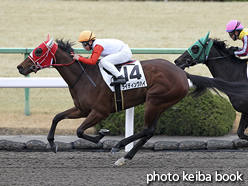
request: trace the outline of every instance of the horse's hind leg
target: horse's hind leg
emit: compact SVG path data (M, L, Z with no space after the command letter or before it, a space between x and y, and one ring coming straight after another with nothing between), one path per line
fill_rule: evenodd
M57 150L57 147L54 142L54 136L55 132L58 122L59 122L64 119L74 119L84 117L88 116L87 115L86 113L82 112L83 111L75 107L72 108L67 110L61 113L57 114L54 118L48 135L47 140L48 140L51 147L54 153L55 152L56 154Z
M244 113L242 113L238 129L237 134L241 140L242 139L248 140L248 136L244 134L245 131L248 126L248 115Z
M127 145L127 141L129 143L133 141L137 140L138 137L142 137L134 147L122 158L117 161L116 161L115 165L123 165L126 159L131 160L135 155L149 139L153 136L156 126L158 120L161 114L166 110L178 102L184 97L182 95L181 97L177 97L177 99L174 99L174 101L162 103L159 103L155 100L151 100L148 102L146 102L145 115L145 122L142 131L130 137L129 136L130 140L125 139L119 142L122 146ZM114 148L118 147L118 143Z
M157 122L160 116L163 111L156 106L147 102L146 104L145 113L145 122L143 127L141 131L140 132L129 137L120 141L111 151L111 153L116 152L122 147L126 146L127 144L132 142L138 139L140 139L134 147L122 158L118 160L115 164L116 165L123 165L126 159L131 160L134 156L142 147L153 135L156 127Z
M144 137L140 139L130 151L122 158L121 158L115 162L115 165L120 166L120 165L124 165L125 164L125 160L131 160L134 156L142 147L153 135L149 135L149 136Z
M111 154L115 154L115 153L119 152L119 150L123 147L124 147L130 143L144 137L146 135L145 133L150 131L149 129L145 131L143 130L133 135L121 140L121 141L114 146L111 150Z

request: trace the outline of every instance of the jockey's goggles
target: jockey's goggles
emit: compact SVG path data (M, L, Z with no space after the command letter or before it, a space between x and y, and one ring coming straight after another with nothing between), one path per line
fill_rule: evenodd
M89 43L88 41L86 42L82 42L82 46L85 47L90 44Z
M229 36L232 37L234 34L234 32L229 32Z

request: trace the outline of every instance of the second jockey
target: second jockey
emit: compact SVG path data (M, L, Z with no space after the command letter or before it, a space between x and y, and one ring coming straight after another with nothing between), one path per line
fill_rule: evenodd
M243 47L238 49L238 50L234 52L235 55L240 56L247 56L248 54L248 31L244 29L242 23L237 20L233 20L229 22L228 22L226 26L226 32L228 32L231 39L235 41L238 39L243 41Z

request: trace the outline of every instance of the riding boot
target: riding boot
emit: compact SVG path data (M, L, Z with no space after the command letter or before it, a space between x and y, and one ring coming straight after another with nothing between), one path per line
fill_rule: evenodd
M125 84L126 82L126 80L122 75L120 76L116 78L115 77L113 82L111 82L111 84L109 85L114 86L118 84Z

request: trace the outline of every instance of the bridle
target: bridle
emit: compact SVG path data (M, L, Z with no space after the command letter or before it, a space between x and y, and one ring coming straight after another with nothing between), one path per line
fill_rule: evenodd
M178 67L183 68L193 66L197 64L206 64L208 60L216 60L226 58L230 56L230 54L226 55L223 55L221 51L217 48L215 47L220 54L222 56L214 57L209 58L207 53L206 50L207 46L209 43L210 42L206 42L204 45L200 40L197 41L203 46L202 51L200 51L199 55L196 57L195 58L189 53L192 58L193 59L186 59L185 64L184 64ZM199 59L202 54L204 55L203 60L199 60ZM210 53L211 48L212 50L213 44L209 50ZM209 38L208 41L210 40Z
M33 70L35 73L39 70L37 69L42 69L51 67L60 66L67 66L72 64L76 61L74 60L67 64L57 64L55 54L57 50L58 46L54 43L53 42L52 47L50 47L45 43L43 44L46 46L47 50L44 54L37 59L34 59L33 57L33 53L32 51L28 57L33 63L33 65L29 67L31 68L29 69ZM43 65L43 62L48 61L46 60L50 60L50 63L47 65ZM47 58L49 57L51 58L49 59ZM52 62L54 61L55 63ZM50 53L50 56L49 55Z
M33 57L33 53L36 49L30 53L31 54L27 57L34 63L32 64L34 65L30 66L31 71L32 69L35 73L39 70L37 69L42 69L52 67L56 67L67 66L72 65L76 60L83 71L81 73L75 82L70 88L73 88L79 80L83 74L84 72L88 78L95 87L96 87L96 85L86 72L85 70L79 61L74 59L72 62L65 64L57 64L55 54L57 50L58 46L57 44L53 43L53 39L52 38L49 42L45 42L39 46L46 50L46 51L43 55L36 59ZM62 50L64 52L68 55L69 54ZM35 57L37 57L36 54ZM45 48L44 46L45 44ZM53 63L54 62L56 63Z

